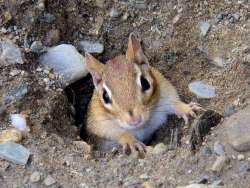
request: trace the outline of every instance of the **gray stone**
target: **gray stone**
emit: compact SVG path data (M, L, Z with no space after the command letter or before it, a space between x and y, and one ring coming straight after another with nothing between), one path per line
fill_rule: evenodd
M96 0L96 5L100 8L104 8L105 2L105 0Z
M223 67L230 62L226 61L226 59L220 55L216 55L211 57L210 56L210 60L213 62L210 62L219 67Z
M243 151L250 151L250 128L249 124L250 120L250 106L247 106L246 108L236 113L228 118L223 124L226 129L228 142L235 150L240 152Z
M230 24L231 22L232 24L237 22L237 20L238 22L240 18L240 14L238 13L234 13L236 14L230 15L229 20Z
M238 160L241 161L245 159L245 156L243 154L239 154L237 157Z
M207 98L205 99L214 98L216 96L216 92L214 87L205 83L204 81L195 81L191 83L190 83L188 87L189 87L189 90L193 93L197 95L197 97L202 98Z
M143 10L147 9L147 2L144 0L136 0L134 4L134 7L137 9Z
M5 104L9 104L14 102L22 100L28 92L28 85L25 83L20 83L20 84L11 89L8 93L4 98L4 102Z
M216 22L218 23L223 20L223 19L225 16L225 14L223 13L219 13L216 17Z
M167 146L166 145L162 143L158 143L158 144L154 146L154 148L152 152L154 154L158 154L163 153L167 151Z
M37 4L37 8L42 11L46 10L45 9L45 0L39 0Z
M221 171L225 165L227 161L227 157L223 155L224 156L218 156L216 160L212 166L211 170L214 172L219 172L217 173L221 172Z
M120 16L120 11L119 13L116 9L112 8L111 9L109 13L109 16L113 18L116 18Z
M50 186L56 183L56 181L53 177L49 175L49 176L46 177L44 181L44 183L46 186Z
M233 16L235 20L235 21L239 21L240 17L240 13L237 13L233 14Z
M14 69L10 71L10 76L14 77L15 76L19 75L21 72L21 70L15 69Z
M218 155L225 155L225 146L219 143L220 142L215 142L214 145L214 153Z
M38 54L43 52L47 50L46 49L43 45L41 41L34 41L31 45L30 47L31 51Z
M207 21L201 21L199 24L200 29L201 33L202 36L206 36L211 26Z
M33 183L40 181L41 177L41 174L37 171L36 171L32 173L30 177L30 181Z
M102 44L98 42L84 41L80 41L79 45L79 49L89 53L95 53L100 54L104 51L104 47L103 44Z
M29 150L26 149L26 148L19 144L17 144L10 142L6 142L2 144L0 144L0 157L6 160L8 160L12 162L17 164L24 165L26 164L29 158L30 154Z
M214 187L221 185L223 185L223 183L221 179L217 179L219 180L215 180L212 184L212 186L216 186Z
M47 23L51 23L55 21L56 19L57 18L53 15L49 13L45 13L47 14L44 14L44 17L42 21L46 22Z
M212 150L209 148L211 147L205 146L202 151L202 154L206 157L208 157L212 155Z
M245 173L249 171L250 171L250 167L249 163L244 163L240 165L239 169L239 173Z
M1 31L4 35L5 34L7 33L7 29L3 27L0 29L0 33Z
M11 64L15 64L20 63L18 64L23 64L23 62L21 52L19 48L14 44L10 41L9 40L5 40L0 42L0 66L6 66Z
M62 83L64 87L71 83L72 83L81 78L87 75L88 71L87 71L84 57L78 52L74 46L66 44L62 44L48 49L47 53L43 54L39 59L39 63L48 67L54 70L54 73L61 75L63 77L62 82Z

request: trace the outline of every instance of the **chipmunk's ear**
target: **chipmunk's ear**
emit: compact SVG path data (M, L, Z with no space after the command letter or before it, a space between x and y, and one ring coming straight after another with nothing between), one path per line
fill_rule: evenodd
M93 79L93 81L96 88L101 81L102 79L102 74L104 66L103 64L98 61L98 60L88 53L85 53L85 59L88 71L89 71Z
M128 44L128 50L127 48L126 56L128 60L133 62L139 65L149 65L148 60L143 51L141 45L140 41L137 38L134 33L132 33L129 35Z

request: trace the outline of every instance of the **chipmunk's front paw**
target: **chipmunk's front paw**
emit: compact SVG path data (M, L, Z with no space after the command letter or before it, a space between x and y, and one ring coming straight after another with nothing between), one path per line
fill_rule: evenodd
M195 111L200 111L200 110L204 111L204 110L199 104L192 102L188 104L182 102L178 104L177 103L176 109L176 113L175 111L176 115L180 118L183 118L185 122L185 124L188 124L188 118L189 116L194 117L196 117L196 115Z
M135 140L135 141L127 143L123 145L123 152L127 154L137 155L144 156L146 152L146 146L141 142L137 140Z

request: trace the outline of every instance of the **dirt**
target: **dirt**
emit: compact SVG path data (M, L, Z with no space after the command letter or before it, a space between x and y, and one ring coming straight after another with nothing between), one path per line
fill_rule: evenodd
M249 164L250 156L249 152L244 153L245 160L239 161L233 157L239 155L227 143L222 123L213 128L203 141L200 147L194 152L190 150L190 126L184 126L184 122L173 116L160 131L155 134L152 145L162 142L168 146L171 141L171 134L177 131L177 145L165 152L155 155L148 154L145 159L139 159L113 151L106 153L95 151L92 156L87 155L83 148L77 147L74 141L81 140L78 128L84 124L84 116L93 88L90 76L83 79L73 84L63 91L56 82L49 84L43 79L48 77L48 73L36 71L39 66L36 61L39 56L27 50L32 42L40 39L44 44L55 45L62 43L70 43L77 47L80 40L87 39L103 43L105 47L104 53L96 56L100 61L104 62L120 53L125 53L128 34L133 31L139 33L142 39L145 51L150 60L150 64L158 68L176 87L182 99L187 102L199 102L204 108L216 111L222 115L231 107L238 111L249 104L249 69L250 56L248 51L250 39L250 2L222 0L200 1L184 0L176 1L172 0L144 1L132 1L120 0L92 1L64 0L56 1L48 0L40 1L22 0L18 1L14 0L0 1L0 14L1 28L11 29L6 33L0 32L0 38L9 38L17 44L22 51L25 64L21 65L13 65L0 68L0 80L1 104L3 98L11 89L21 83L27 83L29 92L18 101L7 105L5 112L1 114L1 129L6 129L9 125L9 114L24 112L28 113L31 131L21 144L28 148L32 154L27 165L23 166L15 165L0 159L0 187L47 187L43 182L46 177L50 175L57 181L51 187L77 187L81 188L94 187L141 187L145 186L145 182L150 182L155 187L163 187L170 188L179 185L187 185L206 177L209 184L219 180L224 187L231 188L248 188L250 184L250 172L239 172L240 165ZM212 148L215 141L219 141L225 145L227 155L230 159L221 173L213 173L210 169L216 158L214 153L208 156L204 154L205 148ZM215 87L218 95L211 99L199 99L188 90L188 84L195 80L203 80ZM211 27L206 36L200 36L199 21L209 21ZM36 171L40 172L42 178L36 183L30 182L30 175ZM48 43L48 34L52 30L59 30L60 36ZM228 64L222 67L215 65L214 61L216 57L223 57ZM118 18L110 17L109 11L113 7L121 14ZM23 72L15 76L9 75L14 68ZM47 20L48 13L56 16L54 21ZM236 14L240 15L239 19L234 20L230 17ZM39 8L39 2L44 2L44 9ZM172 23L178 14L179 18L176 23ZM6 162L8 167L3 169L1 168ZM200 49L207 49L207 53ZM127 13L129 17L124 18Z

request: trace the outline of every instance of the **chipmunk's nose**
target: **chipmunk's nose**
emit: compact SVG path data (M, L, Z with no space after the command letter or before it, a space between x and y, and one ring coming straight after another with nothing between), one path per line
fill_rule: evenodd
M137 126L142 122L142 118L141 115L135 116L135 113L134 115L133 111L130 110L128 113L129 113L130 119L128 123L132 126Z

